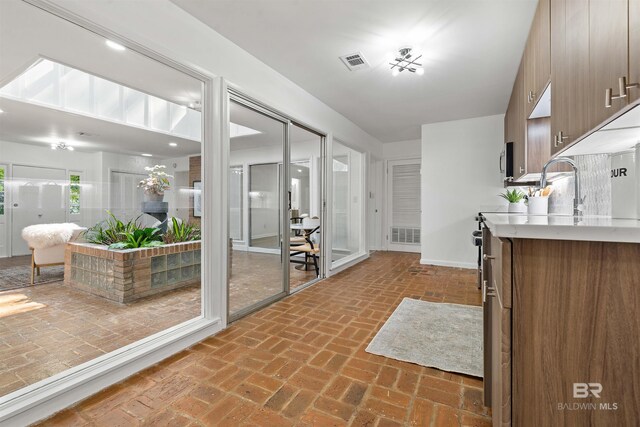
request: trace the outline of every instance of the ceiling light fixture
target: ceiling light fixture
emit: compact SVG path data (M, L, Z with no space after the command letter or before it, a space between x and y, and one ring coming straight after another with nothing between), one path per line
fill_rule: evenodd
M418 75L424 75L424 69L422 68L422 64L416 61L422 57L422 54L415 56L411 53L412 48L408 47L404 47L399 49L398 54L390 63L389 61L390 68L394 77L398 75L405 70Z
M108 38L105 42L107 46L117 51L123 51L127 49L122 45L111 40L108 40Z
M174 142L170 142L169 145L169 146L173 147L177 147L178 144Z
M141 156L146 157L152 157L152 154L144 153L142 153Z
M4 110L0 109L0 114L4 113Z
M64 143L65 142L60 142L58 143L52 143L51 145L51 149L54 150L59 150L74 151L74 147L71 146Z

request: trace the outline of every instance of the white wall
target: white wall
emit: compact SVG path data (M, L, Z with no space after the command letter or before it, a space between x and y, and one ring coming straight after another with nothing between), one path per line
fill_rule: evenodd
M421 158L421 151L422 143L420 139L415 140L410 140L384 143L382 146L382 151L383 159L389 160L398 159Z
M492 203L501 204L497 196L503 190L498 165L498 157L503 145L503 115L497 115L471 119L422 125L422 248L421 263L472 268L476 268L477 249L471 244L470 236L476 225L474 217L482 207Z

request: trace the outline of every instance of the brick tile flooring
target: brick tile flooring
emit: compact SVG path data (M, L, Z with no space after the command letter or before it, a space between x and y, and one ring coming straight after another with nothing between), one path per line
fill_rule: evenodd
M229 308L231 314L277 294L283 292L281 259L280 255L234 250L232 259L233 263L230 281ZM294 268L301 264L290 264L290 288L293 290L316 278L315 270L301 270Z
M375 253L370 259L346 271L240 320L224 331L60 413L42 424L49 425L127 426L131 425L170 426L344 426L490 426L488 409L482 406L481 380L475 378L441 371L366 353L363 349L404 297L467 304L480 304L480 296L475 286L475 271L420 266L418 255L402 253Z
M6 394L180 323L200 315L200 287L194 286L174 291L166 294L153 296L127 305L120 304L77 290L66 287L60 282L0 292L0 396ZM280 257L276 255L242 252L234 254L230 305L232 312L257 302L282 290ZM293 289L315 278L315 272L297 270L291 264L291 285ZM30 265L31 256L0 258L0 276L3 268Z

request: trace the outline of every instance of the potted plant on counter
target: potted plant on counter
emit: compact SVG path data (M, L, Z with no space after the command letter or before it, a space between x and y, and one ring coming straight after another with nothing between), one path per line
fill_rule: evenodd
M145 167L145 171L149 172L148 177L140 181L138 185L139 188L143 188L146 200L149 201L161 202L164 197L164 192L170 188L169 178L174 178L163 170L167 167L163 165L156 165L152 167Z
M509 213L527 213L527 208L525 204L525 194L521 191L517 189L510 190L512 191L507 190L498 196L503 198L509 202L508 209Z

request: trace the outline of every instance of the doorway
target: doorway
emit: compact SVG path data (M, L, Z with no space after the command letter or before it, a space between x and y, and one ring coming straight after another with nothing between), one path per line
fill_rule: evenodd
M230 116L229 209L228 230L230 242L228 273L228 305L230 321L244 316L322 278L322 255L323 181L322 177L324 136L292 122L287 118L246 100L233 97L230 103Z
M24 228L31 225L49 223L64 223L66 219L65 186L66 182L66 171L62 169L29 166L15 165L12 168L11 202L12 216L11 243L11 256L30 255L29 247L22 237L21 233Z
M420 226L421 216L421 159L407 159L405 160L395 160L387 162L387 204L386 233L387 251L420 252L420 247L421 230Z

